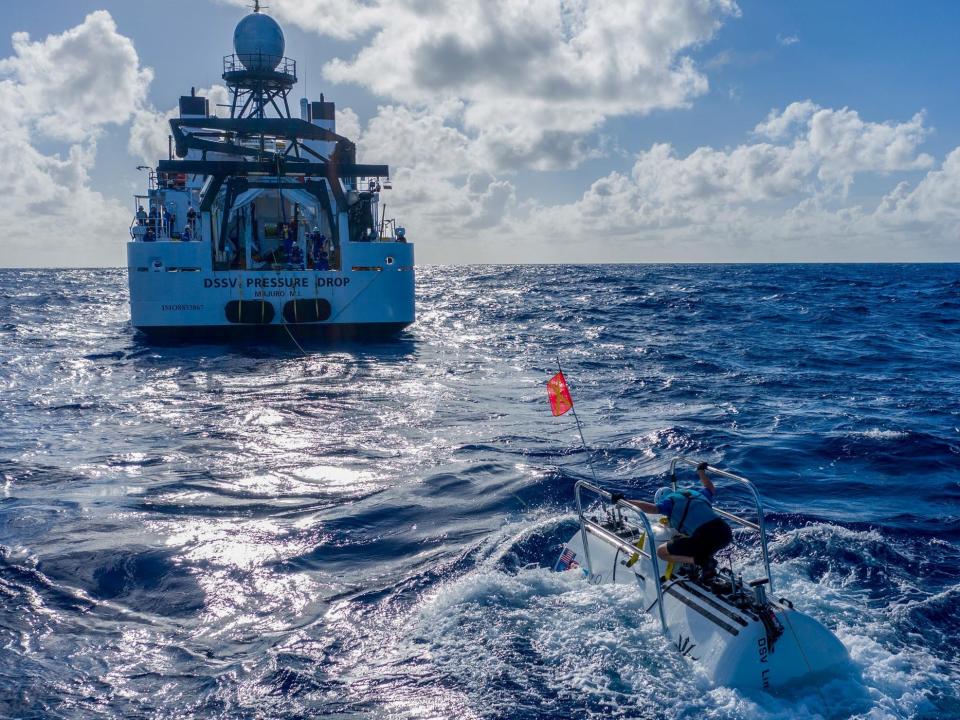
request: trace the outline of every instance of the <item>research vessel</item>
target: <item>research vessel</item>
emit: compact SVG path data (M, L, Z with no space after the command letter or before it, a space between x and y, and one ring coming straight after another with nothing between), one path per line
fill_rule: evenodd
M710 474L744 490L755 508L756 521L714 507L715 512L742 531L729 550L724 551L727 566L707 576L696 571L672 567L657 557L656 548L675 534L675 530L660 522L658 516L645 514L622 496L581 480L574 488L580 528L564 547L554 570L580 573L592 584L632 584L642 596L644 609L654 615L676 652L695 662L716 685L773 691L795 683L811 683L850 668L849 655L840 640L817 620L796 608L791 600L774 593L761 498L754 485L744 477L719 468L706 467ZM700 462L680 456L671 462L670 475L674 491L677 487L677 465L699 466ZM735 563L762 568L745 581ZM584 510L584 494L598 502L592 509ZM750 552L758 553L758 562L748 563ZM745 542L750 535L754 543Z
M296 62L286 57L283 28L257 4L234 30L234 52L224 58L222 77L231 101L221 108L211 108L211 101L194 90L179 99L179 116L170 121L169 156L150 170L147 194L136 196L127 252L131 318L134 329L155 340L187 340L357 338L393 336L415 321L414 248L396 219L387 217L383 193L391 188L387 165L358 164L356 144L337 133L336 106L322 95L319 101L299 100L299 118L291 114L290 95L298 80Z

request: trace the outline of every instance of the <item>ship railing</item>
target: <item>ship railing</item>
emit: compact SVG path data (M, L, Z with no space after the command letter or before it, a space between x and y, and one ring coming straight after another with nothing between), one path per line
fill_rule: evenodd
M661 577L658 558L655 551L655 537L648 516L619 496L615 502L613 494L586 481L578 481L575 485L575 497L582 541L588 574L594 573L589 547L589 536L594 536L623 552L628 559L636 555L650 562L652 578L656 588L658 612L663 631L668 631L663 603ZM639 519L645 542L634 544L620 537L593 520L584 515L582 496L583 489L606 502L612 504L617 510L630 512ZM644 547L651 548L648 552Z
M134 216L129 228L130 235L133 240L139 242L146 242L145 238L149 229L153 229L154 233L154 241L159 242L178 240L182 240L182 232L178 233L168 224L154 218L149 218L142 223L138 217ZM202 239L198 236L199 230L199 226L196 222L191 228L191 239L196 242Z
M288 57L259 53L252 54L234 54L223 56L223 74L231 73L254 72L267 72L296 77L296 61Z
M754 484L746 478L723 469L708 465L706 470L713 475L723 477L747 488L754 502L757 518L756 523L717 507L713 508L714 512L728 520L758 534L760 539L761 551L769 590L772 590L773 581L771 576L768 547L763 508L759 493ZM690 458L679 456L672 459L670 467L670 478L673 489L677 490L676 470L678 463L696 467L700 465L700 461Z

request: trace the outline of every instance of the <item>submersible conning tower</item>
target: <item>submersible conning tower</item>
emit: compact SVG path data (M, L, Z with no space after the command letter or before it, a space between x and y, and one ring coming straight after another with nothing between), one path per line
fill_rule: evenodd
M209 100L193 92L180 98L178 118L171 120L171 156L151 169L148 194L139 196L127 252L132 324L137 330L157 339L228 339L243 336L256 339L293 334L296 338L394 335L414 321L414 248L394 219L387 219L380 192L389 186L387 165L358 165L354 142L336 133L336 108L333 102L300 100L300 118L291 115L289 94L297 83L297 63L286 57L283 31L273 18L261 12L257 2L253 12L241 20L234 33L234 53L223 58L223 80L230 93L229 118L212 115Z

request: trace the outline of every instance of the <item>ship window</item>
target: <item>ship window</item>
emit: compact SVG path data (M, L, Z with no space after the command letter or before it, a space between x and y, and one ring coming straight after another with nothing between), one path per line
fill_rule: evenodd
M384 269L380 266L354 266L351 271L358 272L371 272L369 271L379 272Z

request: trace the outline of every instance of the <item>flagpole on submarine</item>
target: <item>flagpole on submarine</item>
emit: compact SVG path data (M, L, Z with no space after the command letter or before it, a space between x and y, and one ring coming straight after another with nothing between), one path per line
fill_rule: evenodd
M572 400L571 394L571 407L581 441L583 449L586 454L587 459L587 463L589 467L595 484L599 485L588 447L585 441L580 421L575 408L575 404ZM562 369L559 354L556 359L558 370L564 378L566 384L565 375ZM569 393L569 386L566 391Z

